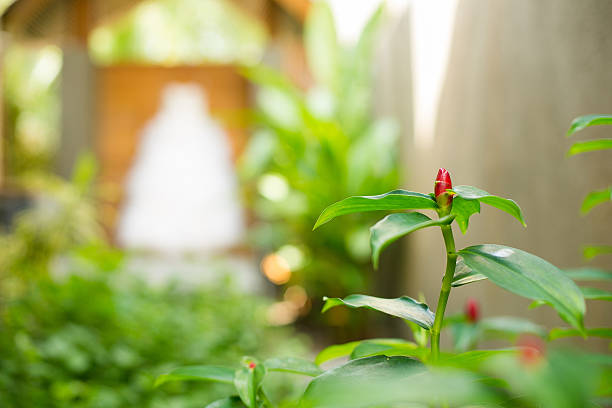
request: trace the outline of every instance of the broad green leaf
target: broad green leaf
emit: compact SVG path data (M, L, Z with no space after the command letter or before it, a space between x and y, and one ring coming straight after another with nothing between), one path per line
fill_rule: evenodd
M208 366L202 365L200 366L186 366L177 368L169 372L169 373L158 376L155 382L155 388L167 382L176 381L209 381L233 384L235 370L230 368L218 366Z
M585 267L581 268L568 269L564 270L567 276L568 276L574 280L583 281L601 281L612 280L612 272L596 268Z
M574 133L579 131L589 126L598 125L612 124L612 114L590 114L575 118L572 122L570 127L567 132L566 136L570 136Z
M517 203L512 200L492 195L485 191L471 186L455 186L452 190L457 196L467 200L477 200L482 203L495 207L508 213L520 221L523 226L526 226L521 210Z
M333 15L327 3L322 2L313 3L304 27L304 41L309 68L317 83L324 85L333 91L337 90L339 69L339 59L340 51L338 46L336 32Z
M486 392L476 376L472 373L446 367L435 367L428 369L416 360L400 356L373 356L350 361L344 365L329 371L316 378L310 383L305 391L299 406L303 408L344 408L438 406L481 406L491 400L491 396Z
M408 377L424 371L424 366L417 361L406 357L373 356L354 360L334 369L328 371L311 381L305 391L300 404L301 407L332 407L336 408L349 407L364 407L380 403L387 402L385 388L379 390L377 386L393 384L399 385Z
M370 242L372 253L372 262L375 269L378 268L380 254L383 249L403 236L420 229L433 226L447 225L454 220L452 216L443 217L442 219L433 220L426 215L416 212L400 213L391 214L382 219L373 226L370 230Z
M313 230L339 216L359 212L386 210L430 209L435 209L437 205L430 195L402 190L394 190L384 194L373 196L358 196L350 197L335 203L323 210L315 224Z
M361 342L352 352L350 356L351 359L355 359L377 355L384 355L388 356L397 355L401 355L413 357L416 356L421 357L424 353L429 355L429 351L423 348L419 348L415 343L401 339L372 339Z
M348 343L333 345L327 347L320 352L315 359L315 364L319 365L327 361L342 357L349 356L352 352L361 342L361 341L348 342Z
M344 305L354 308L359 308L363 307L378 311L407 320L411 321L426 329L431 329L435 318L434 313L429 309L427 305L406 296L391 299L381 298L358 294L350 295L343 299L339 298L330 298L324 297L325 304L322 311L324 312L335 306Z
M601 245L597 246L584 246L583 249L583 256L586 260L590 260L600 255L612 254L612 246L604 245Z
M583 337L583 333L575 329L571 328L553 328L549 333L549 340L553 340L561 338L572 337ZM604 327L606 328L591 328L585 330L585 334L590 337L612 338L612 328Z
M585 312L585 305L584 298L577 285L560 270L553 265L539 257L517 249L505 246L489 244L468 247L458 252L468 267L475 271L484 275L497 285L516 294L535 300L541 300L546 302L556 309L560 316L576 328L583 329L583 319Z
M283 358L271 358L265 361L264 365L268 371L279 371L305 375L315 377L324 371L316 364L310 361L303 359L292 357L285 357Z
M603 289L588 287L579 287L585 299L590 300L603 300L612 301L612 292Z
M500 316L496 317L483 318L479 321L479 325L486 334L519 334L528 333L537 335L543 337L546 335L545 329L539 325L526 319L512 316Z
M591 140L575 142L570 148L567 153L567 156L570 156L582 153L594 151L612 149L612 139L594 139L596 140Z
M596 206L602 203L612 200L612 186L602 190L598 190L590 192L585 198L582 204L581 209L581 214L586 214L592 209Z
M255 359L251 357L243 357L242 362L242 367L236 370L234 376L234 385L243 403L250 408L257 408L257 394L267 370L264 365L260 363ZM249 367L250 364L255 364L254 368Z
M215 401L205 406L205 408L243 408L246 406L242 402L239 396L232 396Z
M495 349L493 350L472 350L457 354L441 354L440 358L436 363L436 365L441 365L452 366L461 368L478 369L482 363L492 357L505 354L517 354L517 349Z
M457 261L456 266L455 272L452 283L452 287L457 287L487 279L484 275L473 271L472 269L467 266L460 256Z
M456 218L455 218L463 234L465 234L467 230L469 224L469 220L470 216L476 213L480 213L480 202L476 199L465 199L458 195L454 197L452 204L451 214L454 214Z

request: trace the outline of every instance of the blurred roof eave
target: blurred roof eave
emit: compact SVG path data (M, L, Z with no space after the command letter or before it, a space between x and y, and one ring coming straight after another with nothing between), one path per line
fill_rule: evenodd
M6 11L2 16L2 28L16 38L30 40L64 40L73 38L86 40L88 33L95 27L118 17L144 0L16 0ZM300 25L304 22L312 0L228 0L263 23L270 29L275 9L280 10Z

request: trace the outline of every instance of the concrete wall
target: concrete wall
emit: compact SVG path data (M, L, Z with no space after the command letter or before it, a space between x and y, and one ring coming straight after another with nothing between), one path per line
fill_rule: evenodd
M405 128L404 154L406 166L405 188L431 192L438 167L446 167L451 173L455 184L474 185L495 194L512 197L522 206L529 228L524 228L511 216L490 207L472 217L469 234L463 237L457 229L456 234L459 248L476 243L500 243L530 251L561 267L572 267L584 265L579 246L586 243L612 244L612 205L601 205L584 218L579 215L580 202L588 191L608 186L612 181L612 152L597 152L570 158L564 157L570 142L563 136L573 118L584 113L612 113L612 2L604 0L490 0L459 0L448 67L442 90L433 138L429 147L419 147L413 143L413 128ZM407 270L406 294L414 296L423 291L430 305L435 306L444 266L444 253L441 234L433 229L419 232L404 242ZM526 308L530 302L499 289L487 281L453 290L448 311L459 311L469 295L482 299L485 315L512 315L529 316L551 327L566 325L550 308L544 307L531 311ZM587 326L612 325L612 311L608 302L592 301L587 304ZM612 137L612 127L600 126L583 131L579 138ZM405 83L410 79L401 75L380 76L380 85L389 90L388 82ZM587 264L612 268L612 256L603 256ZM407 27L393 34L407 43L410 33ZM387 99L380 102L395 105L395 114L402 114L402 105ZM390 63L400 64L405 58L399 53ZM608 343L588 340L596 347L606 348Z

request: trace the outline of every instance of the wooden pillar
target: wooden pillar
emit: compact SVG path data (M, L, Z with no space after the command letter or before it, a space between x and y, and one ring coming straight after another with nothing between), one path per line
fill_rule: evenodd
M87 39L92 19L92 6L89 0L73 0L70 4L67 23L68 32L62 45L63 57L63 65L60 90L62 107L61 120L61 141L56 157L55 165L57 173L64 177L69 177L74 165L80 154L93 150L94 146L95 128L94 114L95 110L95 71L89 58L87 46Z

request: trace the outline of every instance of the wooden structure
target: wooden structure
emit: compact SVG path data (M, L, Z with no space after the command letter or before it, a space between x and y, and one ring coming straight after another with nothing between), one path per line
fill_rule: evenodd
M92 29L122 15L141 0L17 0L2 17L3 25L15 40L54 42L62 46L64 58L62 77L62 141L57 157L57 170L60 175L68 176L77 157L83 151L97 151L100 162L102 183L107 187L102 213L104 223L112 232L122 194L122 185L138 144L138 137L144 125L157 111L161 89L169 82L187 82L199 84L207 94L212 115L225 124L236 156L246 140L245 128L241 128L236 114L249 106L248 85L232 66L182 66L170 67L138 65L95 67L90 62L87 50L87 38ZM270 51L273 61L299 83L306 84L308 80L301 42L301 29L310 4L310 0L227 0L237 5L246 13L264 24L270 36Z

